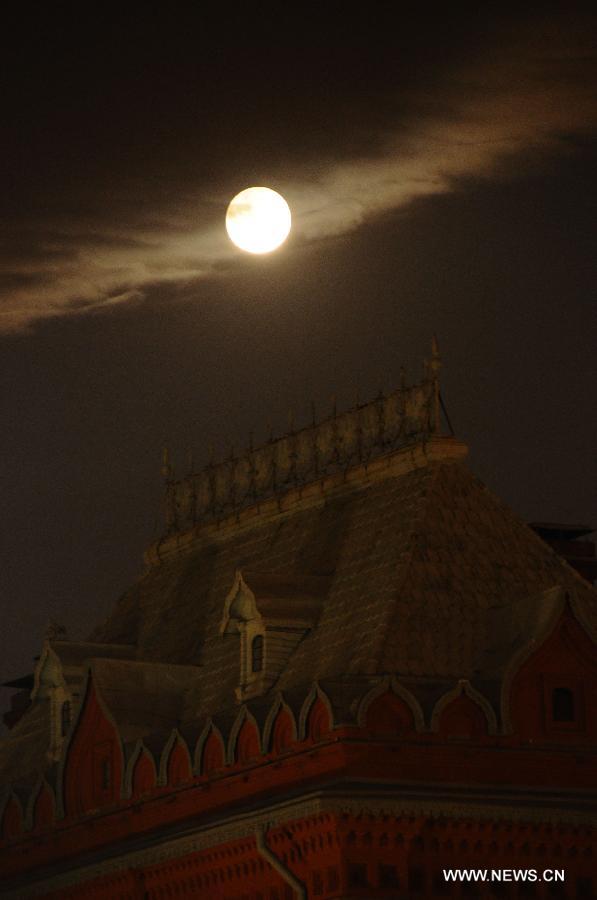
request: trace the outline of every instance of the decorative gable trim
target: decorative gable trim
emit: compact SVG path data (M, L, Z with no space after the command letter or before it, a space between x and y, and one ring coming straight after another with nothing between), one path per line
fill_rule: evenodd
M205 774L204 769L204 751L207 743L212 733L217 740L221 744L222 760L226 764L226 745L221 731L210 717L206 723L197 741L194 754L193 774L199 776Z
M147 756L153 767L154 771L154 775L156 786L158 783L158 768L156 765L153 753L146 745L142 739L138 739L131 754L124 772L122 793L123 799L128 799L132 797L133 793L133 782L136 766L143 754Z
M44 776L40 776L29 795L25 809L24 826L24 831L30 831L34 828L35 822L35 808L39 797L44 790L48 790L52 800L54 811L54 815L56 815L56 796L53 789Z
M421 732L425 730L425 725L423 712L419 703L412 693L405 688L398 680L395 675L385 677L367 693L362 698L359 703L357 713L357 722L360 727L365 727L368 710L373 701L387 692L391 691L398 697L403 700L412 712L416 731Z
M440 724L441 717L445 709L449 706L451 702L457 699L464 694L478 706L484 714L487 721L488 734L496 734L498 730L497 721L494 710L487 699L471 685L469 681L465 679L460 679L454 688L444 694L436 703L432 713L430 725L431 731L438 732Z
M285 701L282 694L279 692L269 711L264 725L262 743L263 749L266 753L271 751L271 744L274 726L278 716L281 711L286 712L290 717L293 728L293 740L297 740L298 736L298 732L296 720L294 713Z
M49 704L50 716L50 730L47 755L49 762L57 762L60 758L65 740L72 723L72 712L73 696L67 685L61 660L51 646L50 641L46 639L43 645L42 652L34 671L34 684L31 694L31 701L47 700ZM63 714L68 703L68 718Z
M25 824L25 815L24 804L21 797L19 789L14 786L9 786L0 804L0 839L2 839L4 831L6 825L5 820L7 814L10 810L11 805L15 805L19 819L19 835L24 830Z
M255 728L260 741L260 749L263 753L263 743L261 739L261 732L255 718L246 706L243 704L234 722L229 735L226 756L226 764L234 764L236 755L236 749L238 737L245 721L249 721Z
M293 574L260 573L237 570L232 587L225 599L220 629L220 635L240 635L239 665L240 673L236 695L239 702L263 694L272 687L282 672L295 649L306 634L317 623L329 585L329 576L301 576Z
M89 700L93 692L101 712L114 731L117 736L116 747L119 756L120 770L123 774L121 785L121 796L124 796L124 774L126 767L124 745L116 722L95 684L91 665L87 670L83 689L81 695L81 701L69 732L64 741L58 766L56 797L56 819L62 819L66 816L65 803L65 778L70 750L85 715Z
M553 631L569 603L572 613L577 614L570 600L570 596L561 586L557 585L543 593L545 614L540 628L530 638L524 646L513 656L505 670L502 682L500 703L503 732L507 734L512 734L514 730L511 714L510 703L511 688L515 677L529 657L540 647ZM582 626L586 628L585 624L581 622Z
M186 741L176 727L171 733L162 751L160 760L159 773L157 784L160 786L164 786L168 784L168 769L171 755L179 744L187 756L189 772L192 772L192 761L190 751Z
M298 732L298 737L299 741L305 740L307 736L309 715L312 707L316 700L319 698L325 706L329 714L330 723L332 730L335 726L335 719L331 702L327 695L320 686L318 682L314 682L303 704L299 715Z
M255 596L244 580L241 570L236 570L233 584L225 600L223 617L220 627L220 634L227 634L240 631L241 624L261 618L257 606Z

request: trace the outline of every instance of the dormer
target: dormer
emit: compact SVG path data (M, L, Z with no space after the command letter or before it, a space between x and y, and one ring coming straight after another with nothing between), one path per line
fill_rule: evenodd
M31 702L49 703L49 733L48 756L49 761L55 762L60 759L63 747L75 718L81 697L81 691L84 686L88 659L96 657L105 658L129 658L137 652L132 645L117 645L65 640L60 632L57 639L52 635L44 641L41 653L33 674L33 688L31 694Z
M305 576L254 572L237 570L232 587L226 598L220 630L222 635L239 635L239 684L236 691L237 700L242 701L261 694L270 689L282 672L296 647L318 621L330 581L328 576Z
M70 728L72 716L73 694L70 686L67 682L60 657L55 651L50 640L45 640L40 658L34 672L34 685L31 695L32 701L45 701L49 703L50 717L50 730L48 752L49 761L57 761L60 757L64 740Z

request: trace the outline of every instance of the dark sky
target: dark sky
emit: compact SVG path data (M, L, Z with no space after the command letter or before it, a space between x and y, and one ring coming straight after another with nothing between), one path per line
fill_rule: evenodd
M472 469L524 519L597 523L595 223L597 208L596 20L576 13L492 18L484 14L412 18L373 7L359 21L298 7L294 22L252 6L245 18L231 10L157 16L58 20L56 9L23 8L23 20L2 36L2 189L0 193L0 335L3 420L2 619L0 655L3 680L29 672L50 618L65 624L71 637L83 637L142 569L142 551L162 530L160 448L169 444L180 473L190 446L198 464L206 461L210 441L220 456L274 431L284 433L292 409L298 423L308 420L311 400L323 417L337 394L339 409L397 386L401 364L415 381L435 331L444 360L443 391L457 435L470 444ZM255 183L283 192L292 209L294 229L285 247L267 257L251 257L231 247L224 229L224 211L233 194Z

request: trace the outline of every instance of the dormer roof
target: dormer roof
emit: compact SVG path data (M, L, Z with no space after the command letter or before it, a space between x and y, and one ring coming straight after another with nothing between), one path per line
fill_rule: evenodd
M235 574L233 585L225 600L221 631L224 635L238 628L238 623L257 620L263 623L264 627L281 627L301 629L308 629L314 627L321 613L325 597L331 582L330 576L244 571L238 569Z

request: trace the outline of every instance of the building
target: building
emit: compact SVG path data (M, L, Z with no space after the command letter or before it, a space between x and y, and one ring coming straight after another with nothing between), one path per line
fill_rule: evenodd
M8 898L216 898L220 900L286 900L290 898L593 897L597 888L594 835L597 779L597 593L593 587L468 471L465 444L440 432L439 360L436 348L422 381L200 471L176 481L166 460L167 530L147 553L147 570L85 642L68 640L56 629L46 637L32 678L15 683L23 690L8 718L13 730L0 746L2 782L0 871ZM488 869L504 880L472 883L445 880L445 868ZM539 881L512 882L512 869L537 870Z

